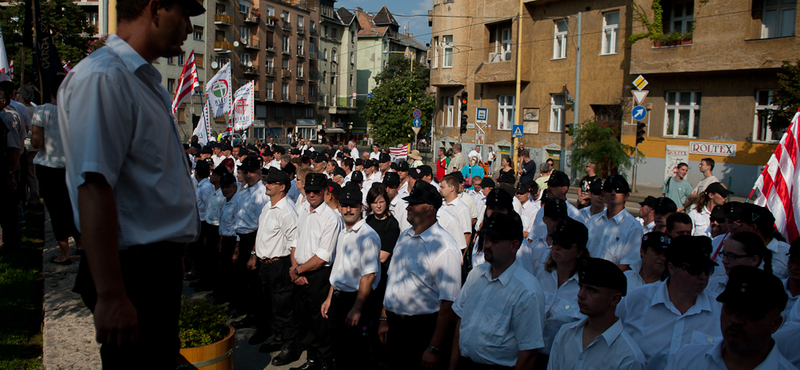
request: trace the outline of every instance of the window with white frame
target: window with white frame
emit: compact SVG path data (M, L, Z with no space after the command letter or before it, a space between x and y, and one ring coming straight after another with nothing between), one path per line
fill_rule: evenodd
M304 40L301 38L297 38L297 55L301 55L300 56L304 55Z
M266 15L269 17L271 17L275 15L274 9L275 8L271 6L267 6L267 10Z
M301 62L297 62L296 68L297 78L304 77L303 70L303 65Z
M331 52L331 61L333 62L337 62L337 51L336 49L332 49Z
M282 95L281 96L283 101L285 101L289 100L289 85L286 83L282 83L282 92L281 90Z
M240 39L244 39L245 41L246 42L250 40L251 32L249 27L244 26L240 26L239 29L239 35Z
M775 131L772 130L769 125L771 120L768 115L770 113L778 110L779 108L773 101L773 95L776 90L760 90L756 92L756 105L753 137L755 141L764 142L776 142L781 138L786 129Z
M328 51L326 47L323 52L323 60L327 60L328 58Z
M297 15L297 30L300 32L304 31L304 17L301 15Z
M619 19L619 14L618 10L613 12L608 12L603 14L603 33L601 49L601 55L617 54Z
M250 63L251 61L251 57L249 53L245 52L239 54L239 58L240 66L247 66L249 61Z
M680 136L693 138L698 137L701 101L701 92L666 92L666 109L664 129L664 135L673 137Z
M795 0L764 0L762 19L762 25L761 38L785 37L794 35L797 1Z
M498 96L498 115L497 130L510 130L514 124L515 120L515 96L511 95L507 96Z
M553 59L561 59L566 58L566 49L568 30L568 24L566 19L555 20L554 38L553 55Z
M549 132L562 132L564 128L565 124L565 120L566 98L565 94L551 94L551 99L550 110L551 112L550 119Z
M249 16L251 4L249 2L243 1L239 1L239 12L243 14L245 14Z
M442 97L443 109L443 117L442 126L449 127L453 127L454 117L454 97Z
M453 67L453 35L444 35L443 38L443 55L444 53L443 67Z
M290 22L290 13L286 11L283 11L282 14L283 21L287 24L291 23Z
M266 57L266 62L265 64L267 73L270 74L272 74L274 70L274 62L273 57Z
M433 38L433 46L434 56L432 69L433 67L434 69L438 67L439 49L439 38L438 36Z
M290 53L290 40L288 36L283 36L282 51L284 53Z
M673 3L669 10L668 18L669 20L669 32L677 32L683 34L689 34L693 32L694 10L694 1L681 1Z

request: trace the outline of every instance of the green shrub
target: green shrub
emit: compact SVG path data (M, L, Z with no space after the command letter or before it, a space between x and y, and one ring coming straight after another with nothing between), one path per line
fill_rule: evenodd
M218 341L224 338L228 333L228 327L226 324L229 318L224 307L214 305L207 299L198 299L192 300L184 298L181 303L181 310L179 320L179 336L181 343L181 348L190 348L204 346Z

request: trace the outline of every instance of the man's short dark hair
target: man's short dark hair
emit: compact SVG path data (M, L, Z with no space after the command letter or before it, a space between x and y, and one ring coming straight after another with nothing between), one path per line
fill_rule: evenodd
M143 13L149 2L149 0L126 0L122 1L118 1L116 6L117 14L117 22L126 21L132 21L139 17ZM179 1L177 0L160 0L160 6L168 9L170 7Z
M530 153L528 149L526 149L522 151L521 156L524 158L530 159Z
M4 81L0 82L0 90L1 90L7 93L6 97L7 96L12 96L15 88L13 81L8 81Z
M343 167L347 168L351 170L354 168L354 163L355 163L354 159L350 158L346 158L343 162Z
M715 166L715 161L711 158L704 158L700 160L702 161L700 162L705 162L707 165L711 167L710 169L712 172Z
M682 168L683 167L688 167L688 164L683 162L681 162L675 167L678 169Z
M674 225L677 223L692 225L692 219L687 214L683 213L676 212L671 214L667 217L666 226L667 230L674 230Z

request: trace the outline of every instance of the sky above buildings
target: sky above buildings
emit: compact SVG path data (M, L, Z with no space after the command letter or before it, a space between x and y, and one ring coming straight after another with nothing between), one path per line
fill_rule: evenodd
M385 5L395 17L400 26L400 32L402 32L404 27L408 27L408 32L413 33L414 37L424 45L430 42L430 37L431 29L428 25L427 16L427 12L432 9L432 0L416 0L392 2L388 3L374 0L338 0L335 4L335 8L344 7L353 13L356 7L361 7L365 12L376 13Z

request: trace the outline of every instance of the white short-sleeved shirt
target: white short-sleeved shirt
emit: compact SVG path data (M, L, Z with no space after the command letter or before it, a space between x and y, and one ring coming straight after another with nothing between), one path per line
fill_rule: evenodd
M457 197L449 202L443 202L442 208L444 208L455 216L462 231L462 234L471 233L472 227L469 208Z
M698 210L695 206L688 214L692 221L693 228L692 235L695 236L705 236L710 237L710 218L711 212L705 207L698 211Z
M453 310L461 319L459 330L459 344L460 355L479 363L514 367L520 351L530 350L544 347L542 329L544 312L543 307L544 296L541 288L534 277L515 263L494 280L491 276L491 265L485 264L475 267L468 276L465 284L459 293L453 306Z
M528 240L534 240L535 238L542 237L546 238L548 235L546 226L543 221L544 207L541 207L536 214L536 218L531 229L527 231L529 231ZM567 216L577 221L581 222L581 214L579 210L569 202L567 200ZM518 205L519 201L514 196L514 200ZM515 207L515 211L519 213L521 212L521 208L518 212ZM596 257L593 253L592 257ZM585 224L588 227L589 226Z
M333 265L329 281L335 289L345 292L357 292L363 275L376 274L371 286L374 291L379 283L381 275L380 251L381 247L380 238L373 228L366 224L365 220L361 219L349 229L343 229L339 234Z
M238 209L241 196L238 190L230 200L225 199L221 209L219 224L219 234L222 236L236 236L238 241L238 237L236 234L236 229Z
M788 258L787 254L789 253L790 245L775 238L773 238L765 247L772 252L772 264L773 274L780 279L784 279L788 278Z
M242 235L252 233L257 231L259 218L263 209L269 202L269 196L266 195L266 188L262 181L258 181L251 186L244 183L241 196L240 205L238 209L237 220L236 233Z
M206 201L205 221L210 224L215 226L219 226L222 208L226 201L225 197L223 196L221 188L215 190L212 196Z
M523 230L529 230L533 228L533 223L535 219L538 209L535 205L535 201L528 200L528 201L521 205L521 209L522 213L520 213L521 221L522 219Z
M728 370L723 358L722 354L725 342L720 340L718 343L704 344L691 344L684 347L679 350L676 356L670 359L665 369L672 370L687 369ZM766 358L756 369L793 370L798 370L780 352L777 346L773 346Z
M286 195L292 202L293 205L296 205L298 198L301 194L296 184L296 180L294 178L291 182L291 186Z
M214 194L215 190L213 185L208 178L203 178L198 184L196 191L196 199L199 215L201 221L205 221L205 215L207 208L207 204L210 199Z
M7 144L8 148L23 149L24 141L27 136L27 132L19 114L13 107L9 106L0 111L0 115L7 128L9 131L7 135Z
M545 311L544 340L545 346L538 351L543 354L549 355L556 335L561 327L582 319L587 317L580 312L577 300L577 295L580 288L578 282L578 276L575 274L569 278L559 287L558 282L557 269L549 273L543 268L538 270L536 277L544 291L545 301Z
M455 215L449 211L445 209L444 205L437 210L437 220L438 224L454 238L459 249L462 250L467 247L466 240L464 236L463 227Z
M645 357L634 340L623 330L622 321L618 320L602 334L594 339L584 350L583 345L583 332L589 318L585 318L577 322L563 326L556 335L550 355L547 370L554 370L568 369L573 370L588 370L598 368L625 370L643 370L647 367Z
M586 225L588 225L588 223L589 219L593 216L595 216L591 214L591 207L585 207L579 210L581 214L582 218L578 220ZM606 213L607 209L604 205L603 210L601 213Z
M8 104L17 111L24 126L26 134L31 130L32 120L28 112L28 107L21 103L15 100L11 99Z
M195 241L199 233L200 224L192 181L187 175L190 171L171 109L170 95L161 85L162 75L128 44L113 33L108 38L104 47L94 52L73 68L62 84L58 94L59 128L64 146L67 174L66 180L71 200L76 225L80 225L78 209L78 188L84 184L86 173L99 173L113 190L118 216L120 249L163 241L183 243Z
M640 253L641 241L643 235L641 225L624 209L609 219L606 212L594 215L588 222L589 239L587 246L591 256L608 260L618 265L629 265L641 259Z
M641 259L629 265L630 269L631 270L623 271L627 281L627 292L630 293L635 289L643 285L647 284L640 274L640 272L643 263Z
M354 160L359 158L359 152L357 148L355 147L353 147L350 151L351 158Z
M474 201L473 196L466 192L462 192L458 194L458 198L466 205L469 210L469 217L472 219L477 219L478 215L478 209ZM471 227L471 222L470 225Z
M788 300L784 312L785 313L784 318L787 319L789 314L792 310L797 301L800 299L800 295L794 296L791 293L788 288L788 278L782 280L783 287L788 297Z
M380 156L380 152L377 153L373 151L374 152L370 152L369 157L369 159L375 159L375 160L379 159ZM355 156L354 158L356 158Z
M289 256L292 248L296 248L297 213L288 198L284 196L281 200L274 204L271 201L264 207L258 220L258 229L256 237L255 249L257 258L272 258Z
M44 143L39 149L34 160L34 164L52 168L64 168L65 164L65 160L61 136L58 121L58 110L57 106L48 103L35 107L34 114L32 120L32 124L42 128L44 132Z
M648 370L662 370L669 359L673 358L681 347L690 343L695 332L711 337L722 337L719 320L722 305L705 291L698 296L695 304L686 313L681 314L670 300L667 285L670 280L645 285L636 289L628 294L617 307L616 314L622 322L626 332L634 339L645 356Z
M439 312L441 301L455 301L461 286L461 254L453 237L443 229L437 222L419 235L414 235L414 229L408 229L400 233L388 270L387 287L383 302L386 310L399 315L421 315Z
M315 255L326 262L326 266L330 266L338 239L339 234L345 225L341 215L322 202L319 206L312 210L308 207L298 212L297 230L298 236L297 245L294 256L298 264L304 264Z
M544 264L549 256L552 245L548 244L546 238L538 237L532 241L524 240L516 254L516 259L521 265L524 268L533 275L536 276L539 270L542 269Z
M800 351L797 350L797 345L800 341L800 323L793 323L786 323L777 331L772 336L776 343L776 346L783 356L796 367L800 367Z
M407 219L407 210L408 204L399 193L391 201L389 205L389 210L392 215L398 220L399 226L401 232L411 227L411 225Z
M722 276L717 276L710 278L706 288L706 292L708 292L711 297L715 298L724 291L725 288L729 279L727 275ZM716 268L722 268L720 266Z

